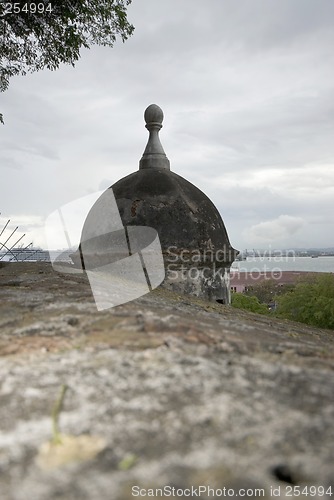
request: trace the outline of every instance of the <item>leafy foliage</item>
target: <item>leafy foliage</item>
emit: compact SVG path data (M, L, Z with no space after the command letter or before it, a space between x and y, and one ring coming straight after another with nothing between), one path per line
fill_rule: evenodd
M293 289L294 285L283 284L278 282L278 281L273 279L269 279L255 284L244 293L249 296L253 296L257 297L260 303L268 304L273 301L275 297Z
M316 275L306 282L298 283L293 290L276 298L278 304L277 315L289 319L305 323L314 326L325 328L334 329L334 274L322 274Z
M248 296L242 293L233 293L231 301L232 306L238 308L247 310L255 313L264 314L268 314L268 308L265 304L261 304L258 299L254 296Z
M59 0L52 2L48 0L11 2L0 0L0 91L4 91L8 88L10 78L16 75L23 75L46 68L50 70L56 70L62 62L73 66L80 56L81 47L88 48L94 44L112 47L119 35L123 42L133 33L134 27L128 22L126 8L133 0ZM36 4L40 5L44 2L45 8L43 13L33 12L31 6ZM17 6L17 12L12 12L6 13L6 6L10 3ZM52 8L51 12L46 9L49 4Z
M255 285L245 293L236 293L232 294L232 306L261 314L268 314L268 304L274 301L277 307L276 311L269 312L276 316L308 324L317 327L334 329L334 274L318 273L304 277L295 285L280 285L272 279Z

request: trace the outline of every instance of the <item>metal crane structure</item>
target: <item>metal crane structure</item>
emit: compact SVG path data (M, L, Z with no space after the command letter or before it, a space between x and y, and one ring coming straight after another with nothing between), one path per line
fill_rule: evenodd
M18 226L14 227L14 229L10 227L10 219L6 220L1 229L2 224L0 219L0 261L6 262L17 261L15 262L48 260L48 253L39 248L34 248L32 241L27 245L24 244L23 240L26 234L22 234L21 236L17 237Z

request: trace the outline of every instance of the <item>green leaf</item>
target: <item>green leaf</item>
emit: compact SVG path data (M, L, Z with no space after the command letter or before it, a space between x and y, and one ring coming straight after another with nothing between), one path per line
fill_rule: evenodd
M127 19L127 7L132 0L120 0L110 2L110 0L58 0L52 4L52 12L46 12L42 15L31 11L0 17L0 31L1 35L0 52L0 92L8 88L10 78L16 75L24 75L28 72L38 71L44 68L55 71L61 63L73 65L80 57L80 50L95 44L112 47L118 37L124 42L132 35L134 28ZM0 114L0 120L3 124L3 118Z

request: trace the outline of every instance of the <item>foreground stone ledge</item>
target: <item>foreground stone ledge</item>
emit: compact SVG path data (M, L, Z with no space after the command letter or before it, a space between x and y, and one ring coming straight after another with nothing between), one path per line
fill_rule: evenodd
M5 499L89 499L130 498L133 484L148 488L174 485L184 489L190 485L208 484L212 487L264 487L268 493L271 485L285 485L284 480L297 484L330 485L334 460L334 355L333 332L315 329L299 324L246 313L227 306L205 302L159 289L135 301L101 313L97 313L86 276L56 274L49 264L17 263L0 268L0 422L0 489ZM51 410L62 383L69 386L60 418L60 431L69 436L91 435L102 440L104 447L93 459L70 462L50 470L37 460L40 447L51 438Z

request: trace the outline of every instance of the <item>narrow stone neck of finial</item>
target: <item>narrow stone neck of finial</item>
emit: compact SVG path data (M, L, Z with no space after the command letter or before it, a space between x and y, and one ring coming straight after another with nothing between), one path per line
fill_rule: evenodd
M159 138L159 131L162 127L161 123L157 122L151 122L147 123L146 127L149 131L150 135L145 150L141 159L139 163L139 169L146 169L151 168L166 169L170 170L170 163L165 153Z

